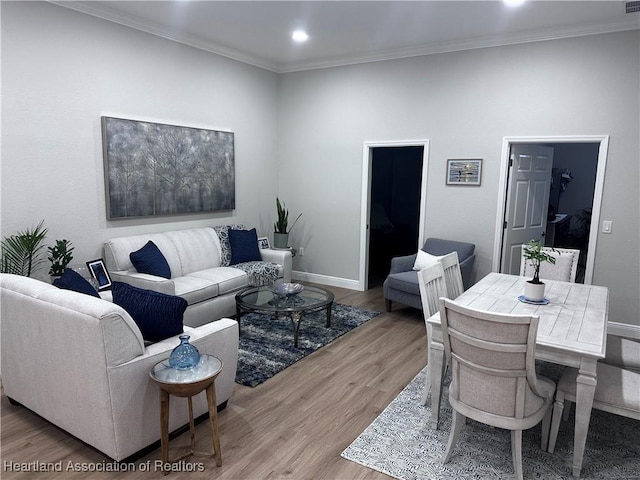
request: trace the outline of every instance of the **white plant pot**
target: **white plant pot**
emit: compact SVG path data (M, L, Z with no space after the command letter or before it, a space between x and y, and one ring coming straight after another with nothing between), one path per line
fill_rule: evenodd
M536 284L530 281L526 281L525 286L524 296L527 300L534 301L541 301L544 299L545 285L544 283Z

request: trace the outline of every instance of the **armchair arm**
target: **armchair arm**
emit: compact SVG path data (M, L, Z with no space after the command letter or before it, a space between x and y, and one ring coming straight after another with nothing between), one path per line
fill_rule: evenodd
M173 280L147 274L139 273L133 270L129 270L127 271L116 271L110 272L111 279L114 281L123 282L142 289L151 290L170 295L175 295L175 285Z
M409 256L392 257L391 262L390 274L404 272L412 270L416 260L417 254L407 255Z

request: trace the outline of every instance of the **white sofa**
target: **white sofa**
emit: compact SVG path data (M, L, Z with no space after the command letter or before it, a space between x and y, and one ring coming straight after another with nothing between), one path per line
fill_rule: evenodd
M223 317L229 317L235 315L235 294L250 284L249 274L233 266L224 266L224 240L219 237L212 226L193 229L172 231L114 238L104 243L104 260L112 280L127 283L137 287L182 297L189 303L184 316L184 324L195 327ZM168 262L171 272L170 279L137 272L130 259L129 254L141 248L149 241L154 242ZM285 282L291 282L292 257L291 251L264 249L259 251L263 261L276 263L280 266L278 276Z
M68 290L63 290L35 279L0 273L1 331L1 374L4 393L14 402L19 403L115 460L119 462L160 439L158 387L148 376L153 365L167 358L179 341L176 336L145 347L140 330L126 311L109 301ZM222 319L196 328L183 327L200 352L215 355L223 361L223 370L215 381L218 404L224 408L233 391L238 355L238 326L236 320ZM175 398L170 401L170 432L189 423L187 400ZM194 415L199 416L207 412L206 396L202 393L193 398Z

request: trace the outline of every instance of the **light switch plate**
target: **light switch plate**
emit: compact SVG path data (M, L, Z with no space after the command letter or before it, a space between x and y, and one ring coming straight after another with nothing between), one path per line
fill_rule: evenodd
M602 233L610 234L612 231L612 221L603 221L602 226Z

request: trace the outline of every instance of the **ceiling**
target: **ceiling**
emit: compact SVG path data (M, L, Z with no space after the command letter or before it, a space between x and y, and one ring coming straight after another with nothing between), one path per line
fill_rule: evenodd
M640 28L640 13L625 13L625 2L618 0L594 1L529 1L518 7L510 7L500 1L206 1L179 0L175 1L51 1L56 4L244 62L279 73L485 47L634 29ZM310 37L306 43L296 44L291 39L291 31L304 28Z

